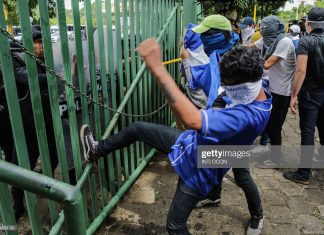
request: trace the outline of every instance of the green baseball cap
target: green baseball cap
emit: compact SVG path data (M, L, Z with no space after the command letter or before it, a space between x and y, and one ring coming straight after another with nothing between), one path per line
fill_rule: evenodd
M192 31L196 33L203 33L209 30L210 29L216 29L228 31L232 31L232 27L230 21L225 17L221 15L217 14L218 15L211 15L204 18L200 25L195 26L197 27L192 28Z

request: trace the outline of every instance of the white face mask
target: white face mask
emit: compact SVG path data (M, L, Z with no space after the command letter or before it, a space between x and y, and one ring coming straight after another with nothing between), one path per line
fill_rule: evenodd
M324 21L306 21L305 25L306 29L306 31L309 35L312 31L313 30L318 28L320 29L324 29ZM312 23L314 26L314 28L311 28L309 25L309 23Z
M254 35L255 29L251 27L247 27L247 28L241 30L241 34L243 43L243 45L247 45L250 44L252 37L253 33Z
M236 85L229 86L225 85L222 86L226 92L226 94L231 101L232 103L228 106L230 107L237 106L235 105L242 104L248 104L253 102L259 94L262 86L262 79L260 79L260 80L256 82L252 82L244 83Z

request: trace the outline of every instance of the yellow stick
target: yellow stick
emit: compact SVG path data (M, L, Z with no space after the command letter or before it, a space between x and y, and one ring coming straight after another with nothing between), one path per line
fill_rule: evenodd
M254 13L253 18L255 23L256 23L257 13L257 4L255 4L254 7Z
M175 59L163 62L163 65L166 65L178 62L182 61L181 60L181 58L176 58L178 59Z

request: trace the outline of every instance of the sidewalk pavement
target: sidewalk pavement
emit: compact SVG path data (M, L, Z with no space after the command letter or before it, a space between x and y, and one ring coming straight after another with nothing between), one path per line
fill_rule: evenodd
M264 211L264 225L262 234L290 235L309 234L324 234L324 169L315 171L309 185L305 186L288 181L281 175L285 170L251 168L252 174L260 190ZM120 202L116 210L110 215L97 234L112 234L116 235L127 234L133 235L140 234L166 234L165 226L168 210L175 192L178 177L170 165L166 156L156 156L133 186ZM243 191L235 185L233 174L231 170L224 180L221 206L217 208L207 208L194 210L188 221L188 228L192 234L211 234L230 235L245 234L249 218L249 213ZM283 144L300 144L300 137L298 119L289 113L283 129Z

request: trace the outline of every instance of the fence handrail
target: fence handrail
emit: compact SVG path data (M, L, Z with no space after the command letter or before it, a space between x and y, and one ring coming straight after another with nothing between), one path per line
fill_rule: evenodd
M60 203L64 205L64 216L66 220L66 224L67 228L69 234L86 234L86 225L81 221L85 221L85 213L82 196L81 192L78 187L73 186L57 180L24 168L15 165L2 160L0 160L0 181L20 188L29 192L37 194Z

